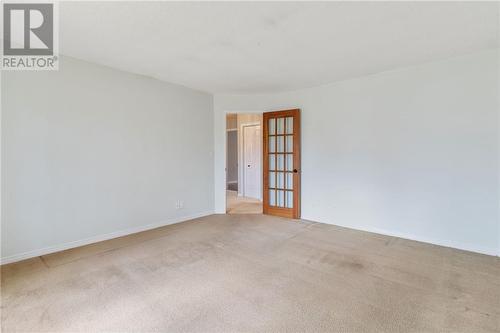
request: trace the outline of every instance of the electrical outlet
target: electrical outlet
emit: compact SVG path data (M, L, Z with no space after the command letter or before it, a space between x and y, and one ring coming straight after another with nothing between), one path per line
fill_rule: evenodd
M175 204L175 208L178 209L182 209L184 204L184 201L180 200L176 200Z

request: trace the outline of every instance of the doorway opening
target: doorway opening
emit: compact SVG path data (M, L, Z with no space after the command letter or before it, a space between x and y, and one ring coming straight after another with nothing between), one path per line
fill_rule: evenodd
M262 143L263 139L262 128L262 114L252 113L247 114L243 113L230 113L226 115L226 186L226 213L231 214L262 214L262 202L263 194L262 190L263 178Z

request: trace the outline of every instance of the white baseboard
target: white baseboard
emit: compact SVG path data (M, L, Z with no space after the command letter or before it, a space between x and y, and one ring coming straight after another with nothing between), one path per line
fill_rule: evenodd
M461 244L454 241L446 240L433 239L424 237L417 236L405 233L391 231L374 227L358 226L346 225L337 223L333 223L318 218L302 216L301 218L306 220L328 224L356 230L364 231L383 235L388 236L396 237L404 239L416 241L424 243L446 247L493 256L499 256L500 258L500 253L498 253L497 249L482 247Z
M0 259L0 265L11 263L27 259L61 251L98 242L120 237L164 226L183 222L202 217L214 214L213 210L182 217L175 218L155 223L123 230L102 235L99 235L84 239L65 243L53 246L26 252L6 257ZM500 257L500 252L497 253L497 249L493 249L471 246L465 246L462 244L456 244L455 242L446 240L438 240L419 237L403 233L389 231L377 228L369 227L354 227L350 225L344 225L336 223L331 223L318 218L303 216L302 219L328 224L335 225L342 227L396 237L437 245L447 247ZM224 214L227 212L214 212L217 214Z
M3 258L0 259L0 265L7 264L27 259L74 248L98 242L120 237L156 228L183 222L202 217L214 214L213 210L187 216L174 218L163 221L141 226L131 228L101 235L99 235L84 239L65 243L53 246L43 248L14 255Z

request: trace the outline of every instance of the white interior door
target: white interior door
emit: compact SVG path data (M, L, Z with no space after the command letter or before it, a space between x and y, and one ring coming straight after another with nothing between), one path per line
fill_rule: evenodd
M244 188L243 195L247 197L261 199L262 189L261 162L262 150L261 143L262 137L260 125L243 126L243 129L244 171Z

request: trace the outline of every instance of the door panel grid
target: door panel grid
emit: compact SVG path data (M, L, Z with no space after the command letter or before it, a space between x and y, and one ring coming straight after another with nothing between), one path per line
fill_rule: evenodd
M299 115L299 110L288 110L275 112L264 113L264 196L264 213L269 213L275 215L298 218L299 216L299 181L300 177L299 170L300 157L299 155L300 139L299 126L300 122Z

